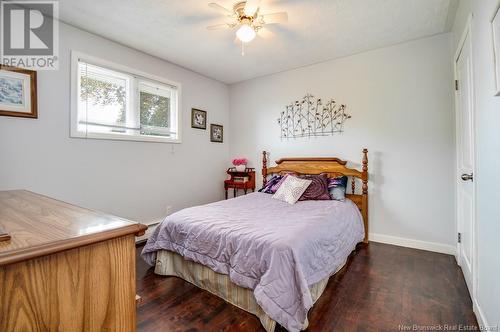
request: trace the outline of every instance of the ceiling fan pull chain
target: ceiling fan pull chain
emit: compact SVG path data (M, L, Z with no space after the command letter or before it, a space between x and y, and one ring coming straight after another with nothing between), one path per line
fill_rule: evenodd
M244 56L245 55L244 48L244 42L241 42L241 55Z

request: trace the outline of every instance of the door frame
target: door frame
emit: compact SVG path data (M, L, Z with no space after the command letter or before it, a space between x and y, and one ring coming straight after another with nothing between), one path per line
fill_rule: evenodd
M476 171L477 158L476 153L476 136L475 113L474 75L473 60L472 37L472 31L473 15L470 14L467 20L455 53L453 58L454 78L456 81L458 79L457 70L457 62L468 36L470 45L471 73L471 90L472 120L472 142L471 146L473 150L473 170L474 178L477 176ZM460 175L458 171L459 167L459 153L460 125L458 104L459 104L457 89L454 90L455 110L455 189L455 204L454 209L456 232L455 236L458 236L458 233L464 231L458 217L458 187L461 182ZM473 211L472 230L473 234L471 234L472 244L472 288L469 292L473 303L475 303L477 286L477 216L476 208L477 188L475 179L472 182L472 190L473 198L472 207ZM455 255L458 265L461 265L460 253L461 246L457 238L456 255Z

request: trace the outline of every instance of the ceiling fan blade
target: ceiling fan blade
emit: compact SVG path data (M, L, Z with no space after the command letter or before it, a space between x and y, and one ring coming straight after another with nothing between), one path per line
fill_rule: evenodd
M250 16L254 16L254 15L257 11L259 7L260 3L261 0L247 0L245 6L244 11L245 15Z
M226 23L222 24L220 24L209 26L207 26L207 30L213 30L230 29L232 26L230 24Z
M224 15L231 16L234 14L233 11L230 10L216 3L210 3L207 5L213 9L219 12Z
M275 13L260 15L259 20L265 24L267 24L286 23L288 20L288 14L285 12L277 12L279 13Z
M264 27L263 27L259 29L257 33L258 36L263 38L264 39L272 39L275 35L275 33L271 31L271 30Z

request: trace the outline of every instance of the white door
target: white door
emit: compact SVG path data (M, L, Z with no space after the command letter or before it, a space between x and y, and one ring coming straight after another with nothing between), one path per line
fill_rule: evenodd
M470 34L468 32L462 45L462 49L456 61L456 69L457 89L456 93L457 141L457 215L458 221L457 226L459 234L457 236L459 240L458 248L458 264L461 266L471 297L474 297L474 286L473 279L475 238L474 233L475 214L473 173L474 169L474 135L473 82Z

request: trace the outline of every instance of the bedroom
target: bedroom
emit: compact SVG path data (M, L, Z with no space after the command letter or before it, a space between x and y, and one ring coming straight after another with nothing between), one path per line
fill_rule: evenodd
M499 95L496 43L498 0L408 0L330 1L272 0L250 1L97 0L28 2L2 1L2 67L0 71L0 235L0 313L0 330L274 331L311 331L464 329L498 330L500 311L499 209L496 190L500 181ZM316 198L289 203L281 200L300 199L291 185Z

